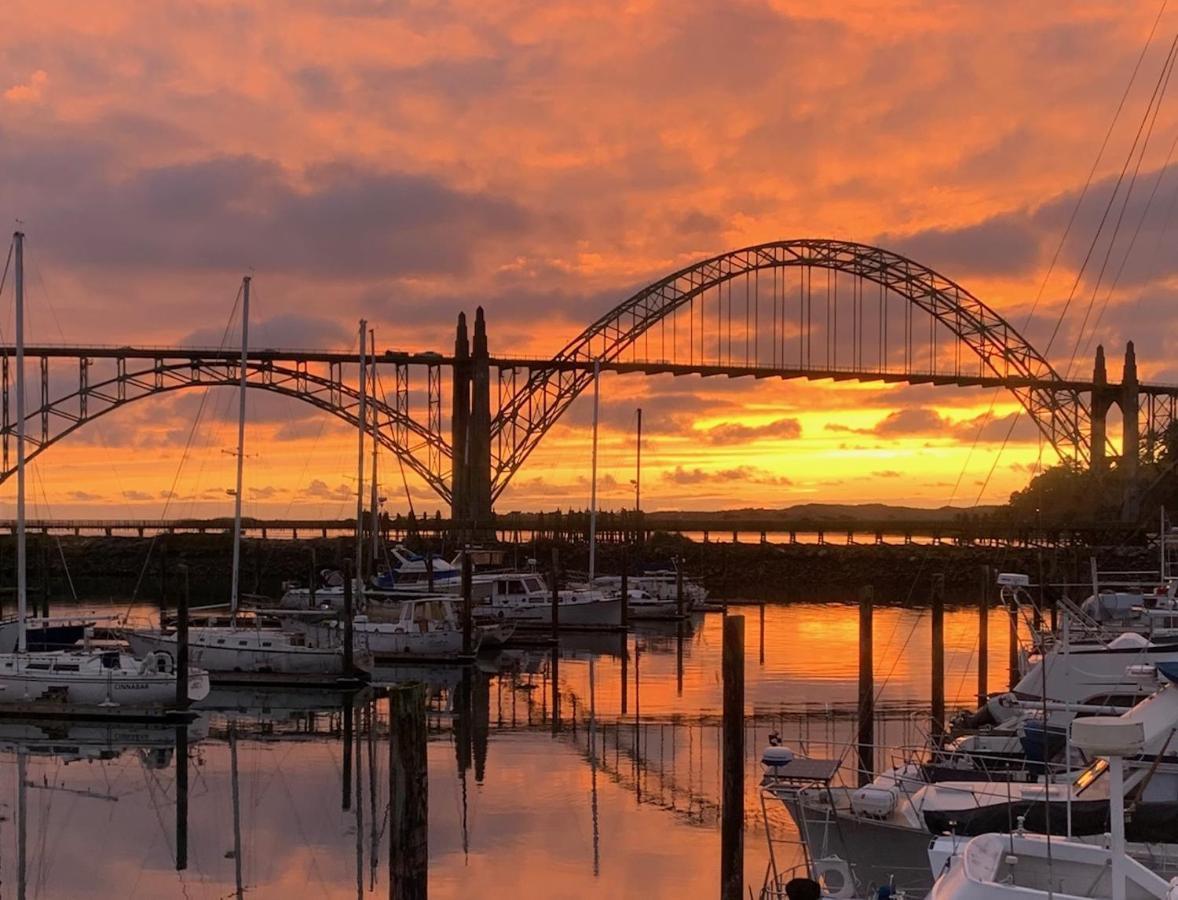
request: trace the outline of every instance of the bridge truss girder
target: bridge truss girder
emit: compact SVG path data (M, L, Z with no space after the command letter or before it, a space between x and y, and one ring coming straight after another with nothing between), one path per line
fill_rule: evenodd
M152 359L114 357L115 374L92 384L91 358L79 356L77 389L51 399L49 357L35 356L26 360L26 372L35 365L39 374L39 406L26 414L26 456L30 460L87 423L135 401L183 389L239 385L240 362L223 358L179 358L162 356ZM440 365L429 365L427 377L430 409L429 425L423 426L408 415L406 366L398 365L396 405L390 406L382 397L367 397L367 431L422 478L443 500L450 497L450 448L441 434L439 417L433 413L440 404ZM250 359L247 365L247 386L302 400L359 428L359 391L343 379L343 363L327 362L327 375L310 369L305 361L293 360L290 366L270 358ZM8 400L14 387L15 359L6 352L0 356L0 376L3 392L0 484L15 473L16 423L12 415L15 405Z

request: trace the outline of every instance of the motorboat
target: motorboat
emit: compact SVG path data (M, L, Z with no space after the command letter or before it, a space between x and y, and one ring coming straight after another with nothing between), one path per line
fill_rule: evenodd
M1140 758L1156 750L1162 738L1167 745L1175 730L1175 709L1171 697L1178 668L1161 669L1169 682L1158 694L1123 715L1075 719L1071 727L1071 742L1103 764L1109 774L1110 809L1108 815L1108 833L1095 842L1027 834L1021 827L1008 833L990 832L965 839L953 834L936 839L929 848L930 868L937 877L928 900L1082 900L1100 898L1126 900L1178 900L1178 878L1167 879L1156 870L1156 859L1146 861L1130 856L1124 803L1129 783L1124 777L1125 760Z
M677 602L680 577L676 571L671 569L657 569L640 574L627 576L627 588L642 591L657 600L668 601L673 605ZM702 608L708 598L708 591L698 580L682 577L682 583L685 613ZM620 575L599 575L593 579L593 587L607 591L620 592L622 580Z
M478 622L514 621L521 625L552 625L553 592L537 572L504 572L481 575L473 584L474 600L474 616ZM607 597L602 591L567 589L557 591L557 613L559 626L594 627L613 627L621 625L621 598Z
M375 620L364 614L354 616L352 623L353 644L356 649L370 654L377 661L392 657L433 660L460 657L463 653L463 629L453 607L453 599L446 597L403 599L397 606L395 619ZM310 621L304 618L283 619L285 628L302 633L309 646L335 647L341 643L341 624L336 620ZM476 630L472 635L472 652L477 649L481 636Z
M1157 681L1178 678L1178 664L1162 664L1151 672L1152 693L1122 716L1094 716L1073 718L1072 732L1089 722L1108 719L1137 724L1146 732L1141 751L1128 761L1128 775L1112 777L1107 759L1083 754L1084 765L1039 775L1024 771L986 779L965 771L954 777L941 773L942 780L931 780L923 766L912 760L880 774L863 787L843 787L830 782L799 787L784 782L777 794L803 833L824 835L824 850L850 862L860 881L879 883L894 876L907 889L927 889L930 876L924 868L925 853L932 837L946 832L968 837L998 830L1021 830L1074 837L1098 843L1107 831L1110 811L1123 803L1125 795L1132 795L1134 814L1126 830L1132 852L1142 856L1157 854L1173 858L1178 846L1178 746L1171 743L1178 726L1178 690L1169 682L1159 690ZM766 777L788 770L793 757L766 750ZM1144 687L1146 673L1140 669L1135 674Z

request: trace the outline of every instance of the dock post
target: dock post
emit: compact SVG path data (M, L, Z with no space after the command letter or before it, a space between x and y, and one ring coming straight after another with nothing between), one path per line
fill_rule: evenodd
M183 711L189 707L188 684L189 605L187 567L185 565L185 589L181 594L178 601L176 634L177 642L177 649L175 663L176 695L176 708Z
M43 534L40 542L41 570L42 604L41 614L43 618L49 618L50 612L50 590L49 537L47 532Z
M986 703L989 695L988 680L989 636L988 632L989 592L991 577L991 571L989 565L982 565L981 570L982 582L979 603L979 623L977 686L979 706Z
M621 596L620 619L622 628L627 628L629 624L628 593L628 552L624 543L621 552Z
M352 761L353 754L354 718L353 698L347 695L343 702L343 728L342 777L342 796L341 807L343 811L349 811L351 807Z
M175 782L176 796L176 860L175 867L177 871L187 870L188 860L188 803L189 799L188 778L188 733L186 724L179 724L175 730L175 755L174 759L176 768Z
M765 602L762 600L759 605L759 663L763 666L765 662Z
M944 574L936 573L932 576L931 599L932 608L931 615L932 659L931 672L931 704L934 734L940 736L944 731L945 714L944 609Z
M343 587L343 620L342 624L343 640L343 668L345 676L353 673L354 666L353 641L353 588L352 577L353 565L351 559L345 559L343 567L344 582Z
M426 900L428 884L428 777L426 745L426 699L424 686L420 684L398 685L389 689L390 725L389 762L390 828L389 871L390 897L396 900Z
M858 698L858 733L859 785L863 786L871 781L874 776L874 715L873 618L874 587L869 585L863 587L860 597L859 616L859 675Z
M554 641L558 640L559 632L559 585L558 581L559 561L559 553L558 548L554 546L551 551L551 611L550 615L551 635Z
M313 544L310 549L311 553L310 560L310 568L308 584L309 594L309 608L314 608L316 605L316 584L318 577L316 550Z
M562 729L561 715L560 677L559 673L560 649L558 644L554 644L551 650L551 659L550 674L552 698L552 721L551 726L553 735L558 735Z
M724 619L722 665L723 675L722 827L721 840L721 900L744 900L743 881L744 777L745 762L744 707L744 616L731 616Z
M473 637L472 617L473 613L473 596L472 563L468 548L464 548L462 555L461 577L462 605L463 654L467 656L472 655Z
M168 540L165 535L160 541L160 563L159 604L161 613L166 610L167 604L167 598Z
M676 613L678 618L682 619L684 615L684 589L682 568L681 567L682 562L680 559L676 565Z

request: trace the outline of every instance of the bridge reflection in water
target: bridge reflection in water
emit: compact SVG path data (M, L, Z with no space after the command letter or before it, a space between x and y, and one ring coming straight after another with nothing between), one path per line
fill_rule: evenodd
M720 614L711 614L688 628L646 629L626 637L572 638L558 650L516 650L478 669L436 668L415 672L429 684L429 893L436 897L468 897L473 887L486 898L548 895L555 878L561 897L625 896L640 889L657 896L714 897L718 868ZM22 865L28 897L126 896L129 884L145 895L195 897L388 895L390 763L387 701L363 693L347 704L339 695L222 691L210 696L200 719L186 729L53 727L11 722L0 727L0 817L0 879L15 886ZM757 608L749 609L748 710L747 881L759 884L765 861L755 770L757 756L771 730L795 747L844 746L855 734L855 607L796 605L766 608L763 661L756 652ZM920 741L928 693L928 616L917 611L883 607L876 610L877 684L885 682L878 705L876 733L879 743L899 747ZM947 613L947 692L951 701L973 699L976 609ZM23 830L18 823L17 759L26 774ZM990 672L1000 672L1007 648L994 640ZM770 826L781 835L792 829L782 809Z

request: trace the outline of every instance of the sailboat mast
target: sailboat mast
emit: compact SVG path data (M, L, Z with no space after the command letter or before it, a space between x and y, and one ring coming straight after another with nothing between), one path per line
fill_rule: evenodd
M27 650L26 624L27 604L26 541L25 414L24 294L24 267L23 252L24 234L18 230L13 236L15 261L14 276L15 294L17 442L17 582L18 652L23 653Z
M370 509L371 538L370 557L371 572L375 572L377 568L377 561L379 557L379 541L380 535L378 506L379 502L378 491L378 460L379 442L374 434L372 443L371 464ZM372 391L375 401L377 390L377 379L375 333L373 329L369 333L370 341L371 377ZM376 418L374 408L374 425Z
M591 492L590 527L589 568L589 580L591 588L595 577L596 551L597 495L598 430L599 418L600 384L600 361L595 361L594 368L594 387L592 433Z
M362 319L359 324L359 395L358 418L358 451L356 507L356 560L355 569L362 599L364 579L363 564L364 549L363 532L365 445L365 433L367 426L367 386L366 382L367 368L367 322Z
M236 468L232 580L230 603L230 613L235 617L238 607L239 595L243 477L247 382L249 309L251 276L244 276L242 283L242 343L240 367L238 432L236 455Z
M635 487L635 513L641 512L641 466L642 444L642 410L639 406L637 410L636 443L636 464Z

